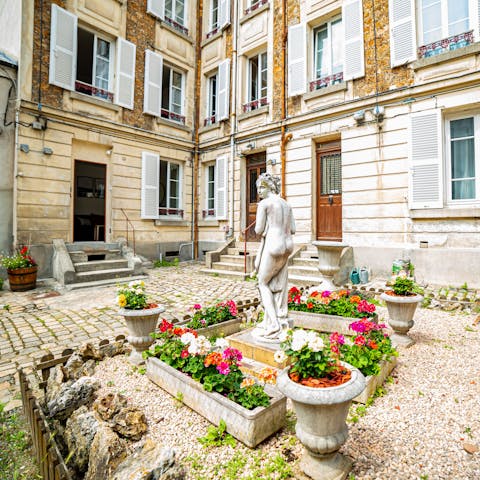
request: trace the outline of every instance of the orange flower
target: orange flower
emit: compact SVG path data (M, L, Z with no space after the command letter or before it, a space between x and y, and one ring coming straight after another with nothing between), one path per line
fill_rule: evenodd
M321 294L321 293L317 291L313 291L310 295L310 297L315 298L322 295Z
M337 292L340 297L343 297L348 295L348 291L344 289L342 289Z
M328 305L331 301L332 300L328 297L322 297L318 299L319 302L325 305Z
M277 370L274 369L270 367L264 367L258 374L258 378L262 381L266 383L275 384L276 382L277 374Z
M361 297L357 295L354 295L350 297L350 301L351 303L355 303L357 304L361 301Z
M242 382L241 383L240 388L246 388L254 385L255 384L255 380L251 378L244 378Z
M207 355L205 359L204 364L205 367L209 367L211 365L216 365L220 364L223 360L221 353L217 352L212 352Z
M378 346L375 341L371 340L370 339L368 346L372 349L378 349Z
M308 302L307 305L307 309L313 309L313 304L312 302Z
M329 297L331 300L335 300L340 298L340 295L336 292L332 292Z

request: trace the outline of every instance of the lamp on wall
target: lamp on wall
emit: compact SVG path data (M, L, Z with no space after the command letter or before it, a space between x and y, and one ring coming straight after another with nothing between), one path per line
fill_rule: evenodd
M353 114L353 118L357 124L358 125L359 125L364 122L365 118L365 110L359 110Z

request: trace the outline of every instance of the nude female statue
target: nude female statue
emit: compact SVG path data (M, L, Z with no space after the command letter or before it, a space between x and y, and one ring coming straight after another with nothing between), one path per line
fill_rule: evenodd
M275 341L282 329L288 326L287 318L288 314L288 259L293 250L293 241L292 236L295 232L295 224L291 208L286 201L279 196L280 184L280 179L265 172L258 179L256 183L258 193L261 199L257 207L255 232L262 235L261 245L255 261L255 270L257 274L258 286L264 310L264 319L257 327L254 334L259 337Z

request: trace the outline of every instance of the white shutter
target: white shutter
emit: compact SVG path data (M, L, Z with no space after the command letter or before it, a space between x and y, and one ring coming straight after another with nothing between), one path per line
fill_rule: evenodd
M159 18L163 20L164 19L165 5L165 1L163 0L148 0L147 3L147 13L150 13Z
M117 41L117 60L116 83L116 103L126 108L133 109L134 103L135 62L136 45L119 37Z
M218 15L218 19L219 27L222 28L229 24L230 22L230 0L219 0Z
M343 77L345 81L365 76L364 69L364 49L363 26L363 17L362 0L346 0L342 7L342 20L344 28L344 73Z
M160 117L161 111L162 72L163 70L163 60L162 56L150 50L145 50L145 75L144 98L144 112L153 115Z
M50 61L49 78L49 83L56 85L69 90L74 90L74 84L76 76L77 36L77 17L73 14L52 3L51 20Z
M415 24L415 4L414 0L389 0L390 47L391 65L393 67L404 64L416 59Z
M142 168L141 201L141 219L156 219L159 215L159 155L149 152L142 152Z
M471 13L470 18L472 18L472 22L471 23L470 28L474 28L474 41L476 42L480 42L480 0L476 1L476 17L475 14L475 5L472 6L472 2L476 0L472 0L470 2Z
M228 119L229 117L230 87L230 59L227 59L219 64L218 73L218 80L217 109L218 121Z
M410 161L409 194L410 208L443 208L442 141L442 122L440 110L431 110L412 114L410 125Z
M216 159L215 178L215 208L216 218L219 220L227 219L228 203L228 156L221 156Z
M302 94L306 92L306 41L306 23L302 23L288 27L288 95L293 96Z

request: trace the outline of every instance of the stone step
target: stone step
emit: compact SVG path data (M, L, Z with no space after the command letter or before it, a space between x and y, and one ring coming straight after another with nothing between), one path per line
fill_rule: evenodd
M291 274L289 272L288 280L288 284L296 286L314 286L321 285L323 278L318 276L311 276Z
M218 276L220 277L240 280L245 280L246 276L243 272L244 271L240 272L225 270L209 269L201 269L200 271L203 273L208 274L214 276Z
M95 250L119 250L119 244L115 242L109 243L98 241L80 241L82 242L67 243L65 244L67 249L70 253L72 251Z
M76 277L77 282L90 282L99 280L112 279L116 279L129 276L133 274L134 270L129 268L121 268L117 269L108 269L95 271L77 272Z
M299 266L314 267L318 267L318 259L312 258L301 258L295 257L293 260L293 266Z
M104 255L106 260L112 260L119 259L123 258L119 249L97 249L95 250L80 250L70 251L69 253L73 263L79 263L88 261L89 256L96 255Z
M121 269L128 268L128 261L125 259L119 258L121 259L103 260L91 261L74 263L74 265L76 272L81 272L94 271L114 269Z
M294 265L288 267L289 277L290 275L309 276L314 276L312 277L320 276L320 272L316 266L304 266Z
M217 270L221 270L244 273L244 267L243 263L237 263L217 262L213 262L212 265L212 269Z
M227 249L227 253L230 255L234 255L239 256L239 255L243 257L244 253L243 254L244 250L243 248L231 247ZM247 255L256 255L258 249L248 249L247 247Z
M225 263L236 264L240 264L243 266L245 257L242 255L220 255L220 262ZM248 255L251 256L253 255Z
M315 251L311 250L304 250L300 252L300 257L303 258L313 258L318 259L318 252L315 248Z
M137 280L144 280L149 277L146 275L139 275L135 276L132 276L100 280L83 282L66 285L65 288L67 290L74 290L84 288L90 288L97 287L120 284L127 284L132 281Z

